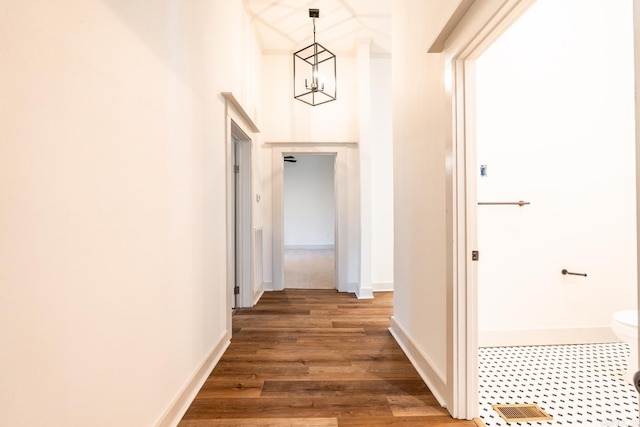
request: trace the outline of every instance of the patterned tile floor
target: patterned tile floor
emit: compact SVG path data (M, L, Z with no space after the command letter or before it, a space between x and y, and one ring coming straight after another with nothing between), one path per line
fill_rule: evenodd
M623 377L629 352L628 344L622 343L600 344L479 348L480 394L480 417L488 427L530 425L548 426L565 425L587 425L607 427L636 427L640 425L638 417L638 395L633 386L625 381ZM490 405L495 404L511 404L515 403L534 403L554 417L553 421L506 423Z

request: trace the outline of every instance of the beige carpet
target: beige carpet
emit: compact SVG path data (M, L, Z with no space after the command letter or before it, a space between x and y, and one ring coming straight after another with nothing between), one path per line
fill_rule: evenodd
M284 282L286 288L305 289L335 289L335 255L333 249L285 249L284 254Z

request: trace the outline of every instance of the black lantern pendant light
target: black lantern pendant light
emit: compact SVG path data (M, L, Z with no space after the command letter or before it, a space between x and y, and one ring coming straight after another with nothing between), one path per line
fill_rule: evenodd
M294 53L293 57L294 61L294 98L313 106L322 104L336 100L337 89L336 84L336 56L331 52L316 42L315 18L319 18L319 9L309 9L309 17L313 18L313 44L310 45Z

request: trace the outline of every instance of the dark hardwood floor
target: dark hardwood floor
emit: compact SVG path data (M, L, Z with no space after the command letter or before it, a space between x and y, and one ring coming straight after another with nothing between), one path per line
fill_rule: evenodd
M475 426L475 422L452 419L439 405L388 331L390 317L392 313L392 293L376 293L374 300L357 300L353 294L338 293L334 290L288 290L266 293L254 308L238 310L233 317L233 336L231 344L182 419L179 427L232 426L446 426Z

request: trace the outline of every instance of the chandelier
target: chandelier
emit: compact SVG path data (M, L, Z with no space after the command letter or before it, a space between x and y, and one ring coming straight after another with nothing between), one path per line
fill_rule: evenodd
M310 45L298 51L293 54L294 64L294 98L313 106L322 104L336 100L337 89L336 84L336 56L317 42L316 41L316 32L315 21L319 16L319 9L309 9L309 17L313 19L313 44Z

